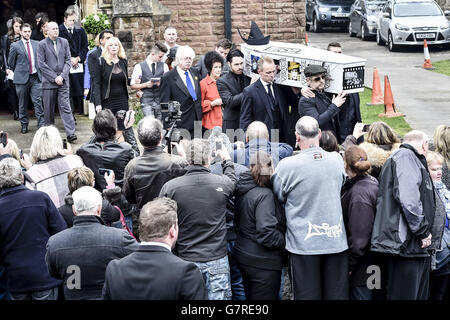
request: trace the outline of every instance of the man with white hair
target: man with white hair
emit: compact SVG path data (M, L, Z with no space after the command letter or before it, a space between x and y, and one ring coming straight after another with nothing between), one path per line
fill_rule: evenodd
M182 113L181 120L177 123L177 127L185 129L189 131L192 138L194 131L194 122L202 120L201 92L198 72L195 68L191 68L195 55L194 50L188 46L180 46L177 51L176 56L176 67L162 76L160 88L160 100L161 104L166 104L170 101L178 101L181 105L180 109Z
M47 252L45 258L50 274L56 278L64 280L64 295L67 300L101 299L106 268L109 261L122 258L133 252L138 248L138 244L127 231L120 229L105 226L100 216L102 205L102 195L92 187L84 186L73 192L73 209L75 216L73 220L73 227L50 237L47 244Z
M387 285L387 300L424 300L428 298L430 269L430 250L439 248L442 231L438 231L439 222L435 222L435 212L436 206L434 188L428 169L426 158L428 150L428 138L424 132L413 130L405 135L403 143L386 161L381 171L376 213L371 241L371 251L379 252L385 255L386 259Z
M62 283L50 275L44 262L45 252L45 246L50 236L66 229L66 224L48 195L44 192L31 190L23 186L24 179L19 161L9 157L0 161L0 255L3 265L7 271L7 286L13 300L56 300L58 296L58 286Z
M318 146L321 133L318 122L313 117L305 116L297 120L295 136L301 150L299 154L281 160L276 168L272 177L273 189L279 200L285 207L287 229L286 236L286 248L289 253L289 270L293 291L293 297L297 300L333 300L348 299L348 246L342 212L340 192L345 180L345 171L342 157L337 152L327 152Z

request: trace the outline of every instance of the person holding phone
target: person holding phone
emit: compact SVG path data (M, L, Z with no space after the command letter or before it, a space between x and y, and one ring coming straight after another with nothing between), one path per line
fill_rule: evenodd
M139 90L143 93L140 98L141 106L144 116L151 115L160 120L162 120L160 101L160 79L164 73L169 71L167 64L163 63L161 60L164 55L168 50L166 46L163 43L157 42L152 46L150 53L145 60L135 65L131 79L131 88L135 90Z

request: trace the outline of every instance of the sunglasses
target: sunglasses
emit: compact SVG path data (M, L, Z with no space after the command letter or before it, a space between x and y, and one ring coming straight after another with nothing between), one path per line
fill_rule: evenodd
M323 76L318 76L314 78L312 78L312 80L318 82L316 81L325 80L325 75L321 75Z

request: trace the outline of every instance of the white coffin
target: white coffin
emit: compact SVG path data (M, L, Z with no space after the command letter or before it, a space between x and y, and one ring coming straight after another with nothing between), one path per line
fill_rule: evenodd
M244 73L251 77L257 74L256 67L257 60L264 55L270 55L278 66L278 71L275 77L275 82L279 84L300 87L307 86L303 71L308 64L320 64L328 70L327 80L325 87L325 91L333 93L337 93L344 91L348 93L359 92L364 91L364 71L366 59L350 56L299 44L271 41L266 45L253 46L245 43L240 44L241 50L244 54Z

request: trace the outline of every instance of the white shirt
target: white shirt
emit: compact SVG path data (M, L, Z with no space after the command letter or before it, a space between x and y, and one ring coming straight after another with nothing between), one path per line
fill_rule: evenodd
M29 40L28 41L22 38L23 44L24 44L25 50L27 53L28 54L27 47L27 42L29 42L30 53L31 57L32 69L32 74L36 73L37 71L35 64L34 54L33 49L31 42L31 39ZM27 54L27 56L28 59L28 55Z
M176 69L178 73L183 81L187 88L186 77L185 71L182 70L182 69L177 66ZM189 77L194 88L195 89L197 89L194 81L192 77L192 74L187 69ZM199 98L198 96L197 98Z
M267 85L270 83L263 81L260 77L260 80L263 85L266 92L267 94L268 92L268 90ZM275 97L273 89L273 82L269 84L271 84L271 91L274 98L275 98Z
M130 85L134 85L136 80L140 78L138 77L142 77L142 69L140 65L140 63L137 63L134 68L133 71L131 78ZM153 63L155 63L155 71L157 62L153 62L150 58L150 56L148 56L146 60L144 61L146 61L148 65L150 70L152 70L151 65ZM168 72L169 70L168 66L164 62L164 73Z
M165 243L161 242L152 242L154 241L146 242L142 241L141 243L140 241L140 245L147 245L160 246L165 248L171 252L171 249L169 245Z

